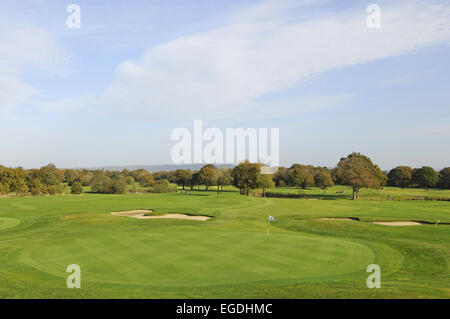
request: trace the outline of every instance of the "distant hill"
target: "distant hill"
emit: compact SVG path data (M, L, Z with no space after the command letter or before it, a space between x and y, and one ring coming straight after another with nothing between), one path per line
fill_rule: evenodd
M131 170L129 171L140 169L144 169L150 172L163 171L172 171L178 169L182 169L199 170L206 164L202 163L200 164L187 164L177 165L173 164L161 165L134 165L116 166L94 167L82 167L76 169L101 169L113 171L121 171L124 169ZM213 164L219 168L232 168L236 165L230 164Z

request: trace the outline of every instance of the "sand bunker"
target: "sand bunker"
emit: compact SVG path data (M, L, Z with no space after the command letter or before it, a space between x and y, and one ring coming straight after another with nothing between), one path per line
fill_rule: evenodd
M372 222L375 224L390 226L410 226L419 225L423 225L423 223L412 221L392 221L390 222Z
M381 225L390 226L407 226L428 225L438 225L436 224L442 225L446 225L450 223L437 223L417 221L374 221L370 223ZM331 218L327 218L311 219L314 220L321 220L342 221L351 221L366 222L370 222L368 221L360 221L359 218L351 217L343 218L341 217L333 218L329 217Z
M150 210L135 210L131 211L113 212L112 211L111 215L124 216L139 219L183 219L194 220L205 221L211 218L210 216L191 215L175 213L171 213L160 215L148 216L144 215L153 211Z
M354 218L321 218L318 220L339 220L343 221L341 220L348 221L358 221L358 219Z

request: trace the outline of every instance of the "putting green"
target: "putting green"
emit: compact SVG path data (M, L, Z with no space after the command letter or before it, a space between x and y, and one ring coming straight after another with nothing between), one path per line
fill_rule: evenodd
M265 232L207 231L190 232L107 232L40 243L23 251L20 260L40 270L61 277L67 277L66 268L69 264L80 264L84 286L89 285L85 282L102 282L145 285L152 286L199 286L228 284L272 280L299 279L324 279L358 271L364 272L367 265L372 263L376 254L368 247L360 243L334 238L284 233L272 233L267 241Z
M11 228L16 227L19 223L20 225L20 220L15 218L12 218L0 217L0 231Z

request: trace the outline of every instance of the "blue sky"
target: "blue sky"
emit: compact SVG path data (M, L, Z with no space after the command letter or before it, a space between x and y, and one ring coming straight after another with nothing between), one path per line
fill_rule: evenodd
M449 1L311 1L89 1L2 1L0 5L0 112L1 164L9 166L39 167L51 162L60 167L71 167L171 163L170 152L175 142L170 140L170 131L177 127L192 127L194 119L202 119L205 127L233 127L280 128L280 163L285 166L296 162L333 167L342 156L354 151L365 153L385 170L400 165L444 167L450 165L450 5ZM81 29L70 29L66 27L67 5L77 3L81 9ZM381 29L368 29L366 7L374 2L381 7Z

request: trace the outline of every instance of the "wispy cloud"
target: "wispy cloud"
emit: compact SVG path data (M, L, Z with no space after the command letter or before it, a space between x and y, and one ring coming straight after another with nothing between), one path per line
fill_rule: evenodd
M260 105L257 101L266 95L276 93L297 86L312 76L338 68L342 68L394 56L405 55L436 44L448 44L450 39L450 5L448 1L442 2L405 1L382 6L382 29L368 29L366 25L367 14L363 5L341 10L332 14L315 11L312 19L309 15L311 1L303 2L300 7L296 1L267 1L246 9L231 17L228 24L220 28L184 37L150 48L137 59L125 61L117 66L114 77L108 87L95 98L85 99L84 105L100 111L124 114L149 120L163 120L201 118L205 119L227 117L250 110ZM286 112L290 112L292 104L286 106Z
M59 75L66 74L72 58L54 39L51 33L39 26L26 23L20 23L4 13L0 13L0 41L1 45L0 56L0 116L9 116L11 111L27 102L34 96L38 94L39 90L24 82L23 76L38 76L44 74L50 74Z
M16 107L30 100L34 96L40 92L38 90L22 82L18 79L14 77L7 77L0 74L0 118L10 117L10 111Z

